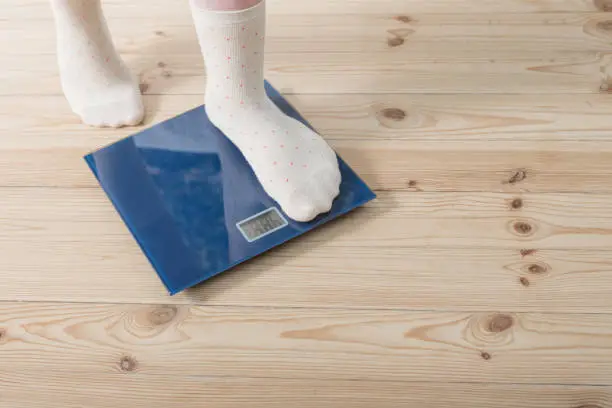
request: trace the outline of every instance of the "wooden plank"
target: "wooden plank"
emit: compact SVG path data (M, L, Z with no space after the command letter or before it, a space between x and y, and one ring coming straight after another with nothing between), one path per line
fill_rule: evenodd
M0 251L6 255L0 258L0 300L62 300L107 302L200 303L219 305L246 305L308 307L349 307L395 309L424 309L546 311L612 311L609 289L612 284L612 259L610 255L610 196L568 194L524 194L520 202L514 201L518 196L499 194L381 193L379 199L364 209L238 268L180 296L169 298L140 250L101 191L85 190L4 188L0 208ZM532 226L534 236L523 238L509 226L518 219Z
M480 313L365 311L296 309L206 308L194 306L38 304L7 303L0 305L3 333L0 372L3 378L12 373L47 373L68 368L73 375L123 371L164 376L264 377L269 378L398 381L446 381L457 378L467 382L612 385L612 316L605 314L574 315L494 312Z
M586 192L611 193L612 187L609 181L612 170L612 145L608 141L612 122L612 99L605 95L542 95L526 98L516 95L357 95L351 98L340 95L290 95L289 99L353 167L376 189L422 191ZM11 108L0 112L0 186L97 187L82 159L83 154L127 136L141 128L129 128L116 131L86 127L70 112L64 99L59 97L10 97ZM201 103L200 96L150 96L145 97L148 110L147 125L158 123Z
M566 95L474 95L457 94L437 95L392 94L324 95L299 95L287 94L288 99L328 140L394 140L426 142L431 141L478 141L480 146L483 140L524 141L569 141L574 142L597 141L596 146L606 146L600 142L610 141L612 98L606 94ZM0 149L75 147L92 150L141 130L143 128L127 128L116 130L90 128L81 124L76 116L71 113L63 96L20 96L16 97L0 97L0 104L8 108L0 111ZM205 99L200 95L146 95L147 126L163 121L202 104ZM580 144L573 143L574 149Z
M597 146L593 143L568 145L560 143L506 143L490 142L485 149L480 150L477 142L442 143L438 142L365 142L331 141L332 145L345 160L376 190L432 192L436 191L457 192L480 192L487 191L510 192L565 192L612 193L612 186L609 182L612 164L612 147L608 144ZM68 148L42 149L0 150L0 187L55 187L100 188L82 158L87 150L80 148ZM606 150L595 151L598 146Z
M505 15L461 16L446 14L415 18L390 14L376 14L366 17L358 15L340 19L341 25L331 23L338 18L297 14L293 17L272 13L268 63L270 79L279 83L287 91L298 93L325 93L332 89L342 92L449 92L526 93L597 92L602 85L602 70L606 71L609 64L608 45L611 37L608 27L606 13L576 14L551 13L540 16ZM161 31L155 18L141 18L146 23L128 25L117 22L120 49L152 93L202 93L204 83L202 62L190 19L181 19L182 24L167 27ZM58 93L59 89L53 54L52 22L48 20L46 29L30 30L25 25L6 22L3 72L8 84L2 94ZM11 46L14 37L22 38L31 46ZM375 58L364 58L364 52L383 54ZM372 72L384 71L385 75L372 76ZM300 50L299 38L307 39ZM10 54L28 53L13 59ZM160 70L157 65L161 62L166 65Z
M166 408L237 407L260 408L286 408L291 405L303 408L338 407L348 406L358 408L395 408L399 406L428 408L439 407L472 408L489 408L494 400L496 408L530 407L535 408L564 408L587 407L612 408L612 387L537 385L520 385L465 383L454 384L418 382L399 382L395 380L375 381L322 380L314 379L303 380L272 378L216 378L209 375L203 378L175 375L170 382L166 376L144 375L140 373L101 373L94 375L73 375L67 367L60 372L56 371L30 375L9 374L0 381L1 407L53 408L70 408L74 407L103 408L126 406L133 408L147 408L153 405Z
M330 140L331 145L367 182L375 190L426 192L481 192L490 191L514 193L527 192L612 193L611 175L612 171L612 144L592 142L565 143L559 142L458 142L364 141ZM28 149L0 149L0 187L47 187L100 188L81 156L90 150L83 148L60 147L54 148L36 147ZM83 138L87 141L88 135L84 133Z
M480 51L484 58L492 59L507 52L544 53L555 51L588 51L609 52L612 38L609 13L592 13L476 14L441 14L397 15L383 12L363 15L333 15L276 14L273 9L268 17L266 50L268 54L301 52L310 53L391 53L408 56L429 55L444 55L450 50L461 51L464 55L473 57ZM149 13L133 17L127 25L124 19L112 19L108 21L117 50L123 54L137 54L146 49L164 59L169 55L199 54L200 50L191 18L165 19L162 23ZM19 19L3 22L0 37L4 54L23 55L56 54L55 37L49 34L55 31L53 20L49 19L36 21L36 31ZM21 38L19 43L14 43L13 38Z
M587 248L609 248L612 244L612 197L608 195L574 194L553 194L439 193L381 192L380 199L369 205L357 216L338 222L334 228L323 228L312 242L324 242L328 246L337 248L354 247L390 248L442 246L523 249L526 245L544 249ZM90 189L4 188L0 210L6 226L0 233L3 238L12 242L33 243L32 239L41 239L59 244L66 244L96 236L100 243L112 244L126 232L120 222L108 223L117 217L99 190ZM104 170L99 167L100 175L104 177Z
M285 93L307 94L334 93L489 93L531 94L598 93L602 84L602 68L608 65L608 54L591 51L526 52L518 51L492 56L490 50L482 50L473 56L449 47L448 51L435 56L421 51L383 54L373 58L366 57L361 53L288 53L268 54L266 64L267 78ZM205 81L203 62L200 54L168 55L164 60L165 68L158 68L161 49L155 51L125 55L126 62L141 79L151 94L203 94ZM0 95L56 95L61 93L54 55L47 54L39 56L9 55L3 57L4 68L0 73L0 81L6 84L0 91Z
M371 14L383 12L400 14L423 13L437 13L441 14L454 13L470 14L479 13L525 13L562 12L566 13L604 11L612 10L609 0L539 0L535 1L513 0L464 0L459 8L455 0L430 0L425 2L421 0L380 0L374 3L357 0L316 0L300 3L293 3L282 0L267 0L270 12L281 14L313 14L317 15L338 14ZM169 18L190 18L189 8L186 2L179 4L171 0L149 0L145 6L126 0L105 0L104 7L110 19L134 19L151 16L162 22ZM45 0L4 0L4 9L0 21L14 18L29 19L50 18L51 12Z

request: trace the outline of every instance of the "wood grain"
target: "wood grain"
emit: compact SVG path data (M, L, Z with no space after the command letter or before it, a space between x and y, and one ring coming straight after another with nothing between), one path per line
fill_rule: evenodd
M308 53L390 53L409 56L426 55L442 55L450 50L461 51L467 58L481 54L485 58L494 59L510 52L521 52L525 55L545 54L552 51L584 51L609 52L612 32L609 22L612 18L609 13L543 13L521 14L512 13L424 14L397 15L389 13L305 15L300 13L279 14L273 7L268 14L266 51L270 54L300 51ZM198 55L200 51L190 16L169 17L161 22L147 11L130 18L131 24L125 24L124 18L110 18L108 22L118 51L123 54L140 54L143 50L158 49L155 53L162 58L175 55ZM0 36L0 41L7 42L7 53L18 55L55 55L55 38L48 33L54 31L53 22L49 14L48 18L36 21L38 30L32 30L19 19L5 21ZM9 45L14 38L20 38L28 47Z
M290 405L306 408L335 407L349 406L359 408L395 408L400 406L428 408L452 406L458 408L489 408L492 400L498 408L532 407L537 408L572 408L581 407L612 408L612 387L529 385L518 385L467 383L452 384L424 382L372 381L260 378L226 378L182 376L176 374L171 381L163 377L138 373L98 373L94 375L73 376L67 368L59 372L25 376L14 373L0 379L1 408L11 408L25 406L32 408L106 408L126 405L132 408L147 408L154 405L166 408L237 407L260 408L285 408Z
M369 247L392 248L441 246L446 247L521 248L535 246L542 249L607 248L612 244L612 201L609 195L571 194L525 194L521 195L486 193L435 193L381 192L379 199L368 205L358 215L338 221L333 229L324 228L312 238L314 242L324 242L331 247ZM5 188L0 208L5 227L1 234L5 240L13 242L29 242L38 238L59 244L87 239L96 236L100 243L112 244L126 232L121 222L109 222L119 219L101 191L90 189L77 190L22 188Z
M333 14L364 14L369 15L383 12L394 14L427 13L444 14L521 13L561 12L566 13L589 12L601 12L612 11L608 0L538 0L534 1L514 0L463 0L459 8L455 0L430 0L425 2L421 0L380 0L375 3L358 0L314 0L302 3L288 2L284 0L267 0L270 12L280 14L314 14L318 16ZM144 5L134 2L127 3L123 0L105 0L104 6L110 18L131 20L149 16L162 23L170 18L190 19L189 9L186 3L177 3L172 0L150 0ZM50 18L50 10L45 0L5 0L5 9L2 17L7 20L14 18L31 19Z
M342 18L333 13L334 7L326 4L327 15L311 15L294 10L288 15L272 3L267 63L268 77L286 92L305 94L324 93L331 89L344 93L400 92L423 93L597 93L609 80L601 73L609 75L611 31L607 12L572 14L556 11L534 15L495 12L472 14L412 14L398 14L391 12L396 5L407 6L398 0L388 0L384 8L372 5L369 13L350 12L350 6L345 5ZM158 17L160 9L154 4L148 6L128 25L123 18L116 21L119 50L124 53L128 63L147 85L149 93L202 94L205 81L202 60L190 16L181 14L175 18L167 16L161 24ZM36 12L28 9L40 3L32 2L13 8L43 19L38 30L30 30L16 19L2 24L7 27L0 36L7 44L0 79L6 82L0 95L59 94L59 85L54 58L54 41L50 10ZM169 9L182 9L161 0L157 6ZM139 8L121 7L126 17ZM22 38L21 43L13 45L11 38Z
M612 147L608 139L612 121L612 99L605 95L534 96L527 99L518 95L360 95L349 97L338 95L290 95L289 99L350 164L377 190L434 191L577 192L611 193ZM68 109L63 97L11 97L11 103L16 109L0 113L0 186L97 187L82 159L84 154L129 135L134 129L113 131L83 127ZM149 125L160 122L202 103L199 96L151 96L146 97Z
M417 51L400 54L395 53L383 54L376 58L365 58L359 53L274 53L267 56L266 77L285 93L311 94L326 93L330 88L340 93L488 93L533 94L598 93L602 84L602 68L608 65L609 55L592 51L528 52L518 51L499 56L493 63L488 56L490 50L471 56L449 47L448 51L438 56ZM126 62L147 86L149 94L203 94L205 81L203 61L199 54L169 56L163 60L167 67L162 71L158 66L161 57L147 49L138 54L125 55ZM56 95L61 94L55 59L53 55L9 55L4 57L4 70L0 71L0 80L6 84L0 91L0 95Z
M604 150L612 127L612 97L604 94L582 95L535 95L527 97L520 95L423 95L401 94L321 95L300 95L288 94L286 98L329 140L346 140L355 141L370 140L417 141L425 146L428 141L452 142L457 141L518 141L541 142L565 141L574 143L559 145L559 149L577 150L586 141L598 141L594 144L584 144L586 151L592 151L592 145L601 146ZM0 134L13 137L0 137L0 149L13 148L20 149L70 147L92 150L139 131L141 127L115 130L90 128L80 124L62 96L20 96L16 97L0 97L0 103L16 108L0 111ZM201 95L147 95L144 100L148 110L146 126L166 120L206 102ZM489 143L473 143L469 150L486 150ZM524 153L541 150L524 148ZM510 142L502 148L512 150ZM462 146L458 143L450 146Z
M379 199L363 209L173 298L169 296L82 161L83 154L128 135L139 129L103 130L86 128L70 113L60 90L49 0L3 0L0 25L0 386L0 408L197 407L467 407L612 408L612 186L612 97L612 13L610 0L313 0L306 2L268 0L267 76L379 193ZM203 103L205 76L187 2L104 0L104 4L118 49L141 80L148 112L146 127Z
M150 374L172 378L176 376L228 376L350 380L403 381L485 381L491 383L547 384L554 383L612 385L612 315L593 315L522 314L499 312L476 313L412 312L238 308L215 308L144 305L77 305L5 303L0 305L1 325L3 329L0 374L64 370L68 365L73 375L117 372ZM23 357L36 354L35 360Z
M606 195L556 194L522 194L380 193L379 199L366 208L337 222L178 297L168 298L158 279L103 193L96 189L73 190L28 188L4 188L0 209L0 245L9 256L0 258L0 266L5 278L0 281L0 299L135 302L203 303L221 305L256 305L414 309L484 310L492 309L612 312L608 288L612 285L612 260L609 255L611 220L610 197ZM533 236L522 237L512 226L520 219L533 227ZM343 253L343 262L338 262L337 253Z
M329 142L343 158L377 191L388 190L418 192L484 192L489 191L515 193L528 192L611 193L610 173L612 173L612 144L605 142L528 142L492 141L485 143L474 141L445 142L441 141L385 141L336 139L328 138ZM0 187L37 187L100 188L82 157L107 136L103 132L83 132L80 143L93 145L88 147L35 145L31 147L0 148ZM63 140L52 141L61 145Z

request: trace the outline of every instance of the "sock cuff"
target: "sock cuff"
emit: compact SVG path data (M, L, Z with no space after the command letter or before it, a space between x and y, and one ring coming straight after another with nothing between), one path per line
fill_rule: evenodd
M228 26L247 22L252 20L261 16L265 16L266 10L266 0L263 0L259 3L246 9L240 10L228 10L224 11L207 9L195 4L197 0L190 0L191 6L197 16L197 19L201 22L209 26Z

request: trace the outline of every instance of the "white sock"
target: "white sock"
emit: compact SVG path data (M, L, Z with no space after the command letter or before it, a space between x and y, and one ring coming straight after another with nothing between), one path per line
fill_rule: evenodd
M206 109L211 120L241 151L251 166L265 190L292 219L304 222L312 220L319 214L330 210L334 198L338 195L341 178L335 153L321 137L299 122L283 114L265 95L263 74L265 33L265 1L251 8L240 11L211 11L199 6L197 0L190 0L194 19L207 70Z
M54 12L57 36L57 54L63 91L72 109L85 123L95 126L107 126L118 127L128 125L136 125L143 120L144 110L138 84L115 50L101 8L99 0L51 0L52 8Z

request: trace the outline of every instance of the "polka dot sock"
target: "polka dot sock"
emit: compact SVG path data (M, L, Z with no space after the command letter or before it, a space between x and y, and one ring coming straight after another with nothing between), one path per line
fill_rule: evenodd
M240 149L266 191L292 219L304 222L330 210L333 201L338 194L341 178L335 153L321 137L301 123L283 114L265 95L263 74L265 35L265 1L251 8L240 11L211 11L201 6L201 0L190 0L194 19L207 70L206 109L211 121Z
M115 50L104 18L99 0L50 0L54 14L57 37L57 55L63 91L72 109L85 123L95 126L109 126L116 127L139 124L143 120L144 110L138 84Z

